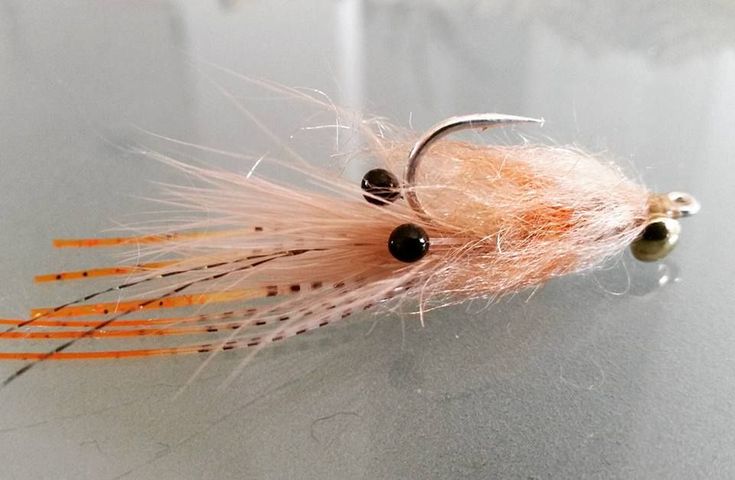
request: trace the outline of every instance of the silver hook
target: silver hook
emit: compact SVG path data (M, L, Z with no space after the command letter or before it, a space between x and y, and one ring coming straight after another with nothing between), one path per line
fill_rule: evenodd
M420 216L425 219L428 217L419 200L414 190L409 188L414 185L418 169L421 163L422 156L430 146L442 138L452 133L469 129L484 129L521 123L536 123L543 124L544 120L518 116L493 113L478 113L451 117L435 125L430 129L419 139L410 152L404 178L404 196L412 209Z

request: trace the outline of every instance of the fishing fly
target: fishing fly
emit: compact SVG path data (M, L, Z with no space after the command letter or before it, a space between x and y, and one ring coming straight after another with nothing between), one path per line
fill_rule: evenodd
M542 122L536 119L500 114L473 114L448 118L412 140L390 140L382 133L371 136L371 153L381 164L355 183L326 170L292 165L288 168L307 176L317 189L308 189L282 181L191 165L157 153L149 154L195 178L196 185L164 185L162 202L205 217L183 221L179 226L132 236L54 240L54 247L80 249L134 247L136 257L128 264L36 276L37 283L102 280L118 277L122 280L60 305L33 309L27 319L2 319L6 327L0 336L5 345L20 345L19 350L2 348L1 360L24 362L3 384L8 384L40 362L54 360L83 360L199 354L210 356L223 351L260 348L319 329L362 311L386 307L407 299L416 299L421 315L435 308L479 298L493 299L539 285L552 278L597 267L629 247L638 261L657 261L669 253L680 236L679 218L696 214L700 204L687 192L655 193L627 177L613 163L573 148L530 144L488 145L445 138L454 132ZM118 348L114 343L133 338L154 340L151 348ZM33 348L34 341L56 342L52 348Z

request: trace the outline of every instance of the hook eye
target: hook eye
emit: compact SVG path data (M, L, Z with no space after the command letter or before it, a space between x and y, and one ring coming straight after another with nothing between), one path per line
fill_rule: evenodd
M701 206L694 196L685 192L674 191L666 193L656 194L651 198L650 203L649 210L652 216L664 215L674 219L696 215L700 210Z

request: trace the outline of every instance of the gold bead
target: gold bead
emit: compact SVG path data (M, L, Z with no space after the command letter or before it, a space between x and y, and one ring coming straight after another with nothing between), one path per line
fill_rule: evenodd
M668 217L660 216L651 219L642 232L631 244L631 250L634 257L641 261L650 262L662 259L673 249L678 240L681 229L680 224L677 220Z

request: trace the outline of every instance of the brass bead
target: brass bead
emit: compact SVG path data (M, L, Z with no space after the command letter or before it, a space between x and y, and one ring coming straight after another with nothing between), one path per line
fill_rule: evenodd
M680 224L677 220L668 217L660 216L651 219L642 232L631 244L631 251L634 257L641 261L650 262L662 259L673 249L678 240L681 229Z

